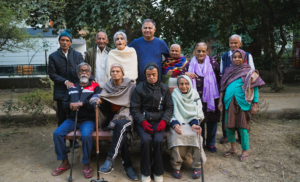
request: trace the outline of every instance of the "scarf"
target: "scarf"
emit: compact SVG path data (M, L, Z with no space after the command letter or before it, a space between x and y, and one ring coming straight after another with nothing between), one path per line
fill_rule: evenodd
M165 75L171 76L175 78L181 73L182 69L185 65L187 61L185 57L175 58L169 58L171 57L167 58L166 59L163 64L162 69L163 70L162 74Z
M188 76L182 75L178 77L177 78L177 85L179 80L179 79L184 78L188 81L190 86L188 92L184 94L177 88L174 89L172 95L172 99L174 107L173 115L171 121L176 120L182 123L188 124L191 120L196 119L197 119L198 116L203 121L204 117L202 109L202 104L200 100L198 100L198 114L197 111L197 106L195 102L194 101L195 99L200 98L199 94L196 90L191 87L192 83L191 79Z
M206 56L203 62L203 64L199 64L198 61L195 56L194 56L191 61L189 67L188 72L194 73L201 77L204 77L204 82L202 100L207 103L207 112L214 111L215 111L215 104L214 99L219 98L219 93L216 80L216 77L213 70L210 60L208 56ZM196 90L197 90L196 81L196 79L192 79L192 87Z

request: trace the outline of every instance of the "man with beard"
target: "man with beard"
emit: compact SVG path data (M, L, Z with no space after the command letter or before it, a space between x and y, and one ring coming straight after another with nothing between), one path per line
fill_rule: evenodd
M85 178L90 178L93 174L89 163L92 146L93 141L92 140L91 135L95 128L95 111L93 106L89 104L89 101L94 94L99 94L101 90L98 84L94 82L90 82L89 79L91 75L91 68L88 64L83 62L78 65L76 69L78 77L80 81L76 83L68 89L68 94L66 94L62 103L62 107L67 114L67 119L55 130L53 134L53 138L55 145L55 152L57 156L57 160L62 160L61 164L56 170L51 173L54 177L55 176L59 175L70 168L71 166L69 162L64 142L64 138L69 132L74 130L75 120L75 116L77 110L78 112L77 123L77 127L81 132L81 136L83 155L82 161L83 165L83 173Z

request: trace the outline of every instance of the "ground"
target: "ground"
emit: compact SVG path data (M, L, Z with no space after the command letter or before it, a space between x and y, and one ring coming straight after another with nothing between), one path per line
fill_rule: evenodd
M247 162L240 162L238 156L233 156L226 158L221 155L230 148L230 144L215 144L218 150L216 154L205 151L208 159L204 166L205 182L221 181L228 182L239 181L300 181L300 133L299 129L300 125L300 120L268 120L256 119L251 125L249 159ZM39 127L35 126L19 127L15 126L10 128L0 129L0 159L1 163L0 168L0 182L7 182L16 181L49 182L67 181L70 170L59 176L55 177L51 176L51 172L60 164L56 159L52 138L52 134L56 127L55 123L51 122L46 126ZM169 162L170 158L167 148L163 156L165 171L164 178L166 182L170 181L198 181L191 178L190 157L182 166L183 178L179 180L172 177L172 171ZM122 167L120 158L118 157L115 162L115 170L109 175L100 175L110 182L121 181L128 181ZM82 165L80 162L80 152L78 148L75 152L73 177L74 181L91 181L84 178L82 174ZM131 150L131 157L133 161L134 168L139 171L139 163L140 159L139 146L139 141ZM106 157L108 148L111 145L107 142L101 142L100 149L100 165L102 165ZM95 178L96 162L94 153L91 160L91 164ZM222 135L220 124L219 125L217 136L217 142ZM240 156L241 150L240 145L238 145L238 152Z

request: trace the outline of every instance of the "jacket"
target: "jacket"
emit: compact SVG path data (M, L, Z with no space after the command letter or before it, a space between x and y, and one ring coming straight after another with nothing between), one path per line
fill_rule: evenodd
M96 63L96 57L97 49L97 45L87 50L85 60L86 64L87 63L91 66L92 70L92 75L95 75ZM106 46L105 48L108 53L109 53L110 49L111 50L110 48Z
M161 119L169 123L173 113L173 105L170 92L168 86L158 81L154 84L150 84L145 80L137 85L132 95L131 99L130 110L133 117L135 121L139 124L146 120L150 123L155 123L160 122ZM145 75L146 69L150 66L154 66L158 69L159 78L161 74L158 67L156 63L151 61L146 64L144 70Z
M66 114L68 119L72 119L74 122L75 118L76 111L71 111L70 108L70 103L78 102L82 102L83 104L84 105L79 108L78 114L78 118L77 122L91 121L95 121L95 112L94 108L89 102L90 98L95 94L100 94L101 92L100 86L96 83L91 82L90 81L88 85L84 87L80 86L78 82L73 87L69 89L67 94L66 94L62 103L62 106Z

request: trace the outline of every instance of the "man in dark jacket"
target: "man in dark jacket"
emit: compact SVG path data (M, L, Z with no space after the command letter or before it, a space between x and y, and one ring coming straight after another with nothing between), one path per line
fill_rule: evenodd
M64 138L69 132L74 130L76 111L78 112L77 123L77 128L79 128L81 132L81 137L83 154L82 163L84 164L83 168L84 178L91 178L93 174L89 164L90 157L92 146L93 141L92 140L91 135L95 128L95 111L93 106L88 103L93 94L99 94L101 90L98 84L90 81L89 80L91 73L91 68L88 64L83 62L78 65L77 68L78 77L80 81L75 83L72 87L68 89L68 93L66 94L62 103L62 107L67 114L67 119L55 130L53 134L53 138L55 145L55 152L57 156L57 160L62 160L62 164L54 171L52 173L53 177L59 175L70 168L70 164L68 160Z
M150 174L151 176L151 161L153 161L152 169L154 174L155 182L163 181L163 177L164 169L162 161L162 154L164 143L164 131L167 124L170 120L172 116L173 112L173 106L170 93L168 86L160 82L158 78L160 77L159 66L154 62L152 61L147 63L144 69L146 80L137 85L132 95L131 99L131 103L130 107L131 113L137 123L136 124L138 134L141 138L141 165L142 181L151 181ZM152 142L154 150L152 154ZM155 159L151 160L152 156Z

